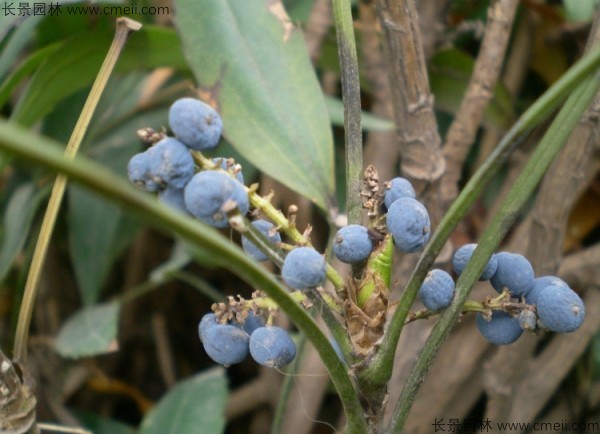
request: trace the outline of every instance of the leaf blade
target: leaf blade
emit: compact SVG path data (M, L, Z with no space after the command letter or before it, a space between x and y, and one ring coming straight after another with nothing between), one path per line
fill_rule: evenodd
M288 23L276 9L280 2L267 4L261 0L252 0L242 3L229 0L217 2L205 0L178 0L176 23L187 59L200 87L207 88L218 86L216 97L224 123L224 136L241 154L255 166L325 209L334 202L333 151L333 140L325 102L308 57L301 34Z
M155 408L146 415L140 427L139 434L195 434L199 432L198 427L202 427L201 433L212 434L218 434L223 432L225 426L224 409L228 392L224 368L216 367L181 382L176 386L165 396L161 400Z

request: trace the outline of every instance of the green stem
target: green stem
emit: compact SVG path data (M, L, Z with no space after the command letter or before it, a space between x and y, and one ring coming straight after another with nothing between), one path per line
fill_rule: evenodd
M35 300L50 241L67 184L67 178L60 173L55 180L44 218L36 244L22 299L15 335L15 342L13 354L14 359L26 367L27 361L27 343L31 319ZM141 29L141 24L127 18L119 18L114 38L78 119L65 150L65 157L74 159L99 100L130 32Z
M333 0L333 14L336 31L341 74L342 96L344 107L345 146L346 154L346 179L347 189L346 210L348 217L348 222L352 224L361 224L362 201L360 196L363 168L360 89L359 72L350 0Z
M569 98L546 133L514 184L498 212L482 236L478 245L465 269L458 279L455 297L451 306L444 311L435 325L400 396L392 417L390 433L400 433L403 427L420 385L437 352L457 319L472 288L481 274L491 256L517 217L521 209L533 192L555 157L565 144L571 132L600 88L600 74L595 73L578 86Z
M397 346L401 332L419 289L426 275L454 229L466 214L490 181L500 169L508 156L516 146L535 126L552 113L561 101L580 83L600 65L600 48L587 55L571 68L550 88L531 105L504 137L489 157L472 176L443 218L422 255L403 293L396 310L391 319L380 349L373 361L359 376L372 384L385 385L390 378Z
M334 385L338 393L346 415L348 434L361 434L366 432L366 423L356 391L344 365L340 362L334 349L323 332L309 315L290 295L277 279L214 229L177 211L172 209L137 189L102 166L80 156L72 160L64 158L59 144L50 140L31 133L16 125L0 120L0 148L9 153L60 172L77 182L89 187L109 200L120 204L153 224L158 230L174 232L191 244L203 249L212 251L229 270L253 286L261 288L266 294L273 298L315 347L328 370Z

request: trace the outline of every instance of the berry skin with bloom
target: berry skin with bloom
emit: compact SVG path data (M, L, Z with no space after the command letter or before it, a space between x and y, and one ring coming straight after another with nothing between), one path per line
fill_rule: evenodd
M537 317L535 313L531 310L525 309L520 312L517 319L521 328L525 331L532 331L536 329L537 323Z
M271 222L264 220L254 220L251 224L257 228L274 246L281 242L281 237L278 231L274 230L274 226ZM242 249L249 255L258 261L265 261L269 259L267 255L264 253L247 238L243 235L241 238Z
M149 164L149 172L152 179L158 180L158 183L164 188L168 187L178 189L184 188L194 174L194 160L187 147L177 140L170 137L166 137L146 151L150 155Z
M229 324L218 324L216 325L208 326L202 336L204 349L211 359L224 366L229 366L236 363L239 363L245 359L249 352L249 338L247 333L240 328Z
M284 261L281 271L283 279L288 286L295 289L306 289L320 285L325 281L326 275L326 262L323 256L314 249L310 247L297 247L289 252Z
M373 248L373 244L370 238L366 227L356 224L351 224L338 230L335 236L333 244L333 251L336 257L341 261L347 263L357 263L366 260L369 256Z
M534 283L531 290L527 294L525 297L526 303L532 305L537 305L539 296L547 287L552 286L561 286L568 287L568 284L561 279L555 276L543 276L534 279Z
M221 117L211 106L195 98L181 98L174 102L170 107L168 117L170 128L178 139L191 149L201 151L211 149L217 146L222 132L223 126Z
M257 329L265 326L265 322L264 318L260 316L255 314L254 311L250 310L246 318L242 324L234 324L239 327L250 336Z
M559 333L568 333L577 330L583 323L585 316L585 311L584 304L581 298L569 287L555 285L546 287L539 295L537 301L537 310L539 318L544 327L551 331Z
M403 197L415 198L416 194L412 185L407 179L400 177L396 177L391 180L386 186L384 194L384 203L387 209L389 209L393 202Z
M247 194L242 184L233 179L225 173L217 171L203 171L196 174L185 187L184 194L185 206L192 215L208 224L216 227L223 228L228 226L228 221L226 213L223 207L228 201L234 201L241 214L246 214L249 209L249 203Z
M431 232L429 215L426 209L421 203L414 199L409 197L405 197L394 201L388 210L386 221L388 231L392 234L394 242L398 249L406 253L411 253L422 249L429 239L430 233Z
M139 188L149 192L154 192L159 191L160 187L158 183L153 180L149 172L150 160L150 156L148 151L136 154L129 160L127 168L129 180Z
M454 295L455 289L455 283L451 276L443 270L439 269L433 269L428 273L419 290L419 297L427 309L436 312L449 306Z
M474 242L470 244L466 244L460 247L453 255L452 261L455 272L460 275L471 258L473 253L477 246ZM492 254L479 279L481 281L489 280L495 274L498 264L497 259L495 254Z
M498 262L496 273L491 277L490 282L497 292L501 293L504 287L507 287L512 297L517 297L526 296L533 286L534 282L534 271L530 262L523 255L507 252L502 252L495 254Z
M476 324L479 331L484 338L491 343L497 345L506 345L515 342L521 335L523 331L518 320L505 312L494 310L492 314L491 320L488 321L481 313L477 314Z
M228 172L233 174L234 172L233 167L228 166L228 159L223 157L215 157L211 159L213 163L220 166L220 168ZM241 170L235 173L235 178L240 184L244 184L244 180L243 175Z
M184 194L184 189L177 189L168 187L158 193L158 197L159 201L177 210L189 215L189 213L185 205Z
M204 315L201 320L198 327L199 336L201 341L204 341L204 337L209 328L213 326L218 325L219 323L215 314L211 312Z
M250 354L255 361L262 365L273 368L281 368L286 366L293 361L296 355L296 345L288 333L282 328L275 326L258 327L251 335L249 345Z

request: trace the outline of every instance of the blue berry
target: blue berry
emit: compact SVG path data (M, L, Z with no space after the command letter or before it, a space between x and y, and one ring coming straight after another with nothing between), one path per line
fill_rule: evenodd
M158 180L159 184L164 187L168 186L172 188L180 189L184 188L194 174L194 160L188 149L179 141L170 137L166 137L146 151L150 155L149 166L149 172L153 179Z
M579 328L583 322L585 317L585 310L583 302L577 293L568 287L555 285L546 287L539 295L537 301L537 312L540 320L544 327L551 331L561 333L573 332Z
M254 220L251 224L257 228L272 244L276 245L281 242L281 236L275 229L273 224L265 220ZM242 247L247 254L258 261L265 261L269 259L267 255L265 254L248 239L244 235L241 238Z
M552 286L561 286L568 287L568 284L561 279L555 276L543 276L535 279L532 287L525 297L526 303L532 305L537 305L539 296L542 291L547 287Z
M233 179L225 173L216 171L203 171L196 174L190 181L185 188L184 193L184 198L186 207L193 216L213 226L222 228L228 226L228 222L226 213L222 206L229 201L235 202L240 213L245 215L248 211L249 207L248 197L242 184Z
M150 160L150 155L146 152L142 152L134 155L129 161L127 167L129 180L138 187L149 192L157 192L160 188L159 184L152 179L149 172Z
M267 326L256 329L251 335L249 346L251 357L258 363L265 366L275 368L281 368L287 365L293 361L296 355L296 345L290 336L284 329L274 326Z
M254 311L250 310L246 318L242 324L236 324L245 332L249 335L252 335L255 330L261 327L265 326L265 320L260 316L255 314Z
M520 312L517 319L521 328L525 331L532 331L536 329L537 319L537 315L531 310L525 309Z
M177 189L168 187L158 193L158 197L159 201L171 207L184 213L189 214L189 213L185 205L184 196L184 189Z
M212 360L222 365L227 366L243 361L248 354L249 350L249 338L247 333L238 327L228 324L218 324L207 327L205 333L203 333L203 345L206 352Z
M428 310L433 311L438 311L449 306L454 295L455 289L455 284L453 279L446 271L439 269L434 269L429 272L420 288L419 293L420 299Z
M412 185L407 179L400 177L396 177L389 182L385 187L384 200L385 206L389 209L393 202L403 197L415 198L416 194Z
M395 200L388 210L386 220L388 231L392 234L395 245L403 252L410 253L422 249L429 239L431 229L429 217L427 210L421 203L414 199L409 197L406 197Z
M201 320L198 327L199 336L201 341L204 341L204 337L209 328L213 326L218 325L219 323L215 314L211 312L204 315Z
M455 272L460 275L471 258L474 250L478 245L474 243L466 244L460 247L454 254L452 261ZM495 254L492 254L479 279L481 281L489 280L495 274L498 264L498 262Z
M498 264L495 274L491 277L490 282L497 292L501 293L504 287L507 287L512 297L517 297L526 296L533 286L534 280L534 271L529 261L523 256L519 254L505 252L501 252L496 254Z
M222 120L219 114L209 105L197 99L191 98L180 98L170 106L168 118L170 127L176 137L191 149L201 151L214 148L218 143L223 129Z
M476 324L479 331L486 340L496 345L506 345L515 342L521 335L523 331L517 319L502 311L493 311L492 314L491 320L486 320L484 316L480 313L477 314Z
M340 261L347 263L357 263L366 260L369 256L373 248L373 244L370 238L366 227L356 224L351 224L338 230L335 236L333 244L333 252Z
M219 164L221 168L222 169L228 172L233 174L234 172L233 167L228 166L228 159L223 157L216 157L211 159L214 164ZM235 173L235 177L238 182L242 184L244 184L244 180L243 175L241 170L236 172Z
M297 247L289 252L286 257L281 271L282 277L287 285L295 289L305 289L318 286L322 284L326 277L326 262L323 256L314 249L310 247Z

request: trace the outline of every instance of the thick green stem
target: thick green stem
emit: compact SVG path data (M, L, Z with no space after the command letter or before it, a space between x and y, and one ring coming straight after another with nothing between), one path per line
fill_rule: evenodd
M600 49L592 52L572 67L526 111L504 137L489 157L472 176L435 230L430 241L422 255L404 291L390 322L379 352L369 366L358 374L360 378L371 384L385 385L391 376L395 353L402 329L418 291L426 275L454 229L466 214L490 181L497 173L510 153L531 130L554 111L560 102L580 83L600 65Z
M395 409L390 426L390 433L400 433L403 427L420 385L437 352L456 321L471 290L481 274L491 256L515 220L523 206L532 194L555 157L562 148L581 116L600 88L600 73L595 73L584 81L571 95L548 130L527 164L515 182L500 209L484 233L472 257L457 282L456 294L452 304L440 317L433 329L402 392Z
M188 242L198 247L212 251L216 257L234 273L253 286L258 287L275 300L316 348L329 372L333 383L340 397L348 421L347 434L361 434L366 432L366 422L353 384L343 364L325 335L308 313L291 297L286 288L279 283L274 276L250 258L241 250L212 228L177 211L157 201L153 197L138 190L105 168L82 157L70 160L63 157L60 145L48 139L39 136L0 119L0 149L17 156L52 169L64 174L70 179L88 187L110 200L118 203L154 224L157 229L176 233Z
M363 169L362 152L361 108L359 75L357 55L354 33L350 0L333 0L333 14L336 31L341 74L342 96L344 107L345 146L346 152L346 185L347 189L346 210L348 217L348 222L352 224L361 224L362 201L360 195Z

